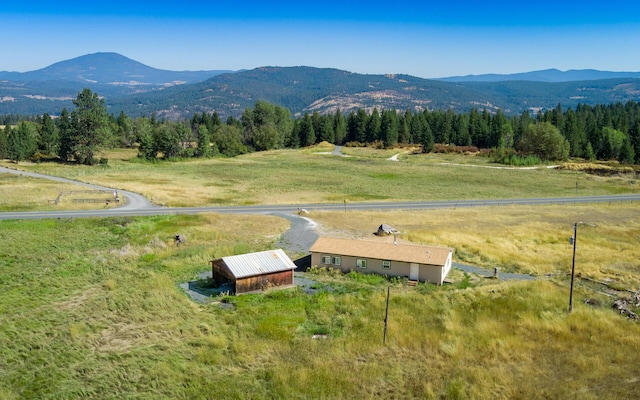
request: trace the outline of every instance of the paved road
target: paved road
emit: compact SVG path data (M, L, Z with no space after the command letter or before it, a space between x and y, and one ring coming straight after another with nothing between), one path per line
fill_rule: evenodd
M640 201L640 194L591 196L581 197L477 200L421 201L387 202L307 204L275 205L235 206L187 207L178 208L162 207L154 205L141 195L136 193L117 189L127 200L123 206L108 209L88 210L12 212L0 212L0 220L17 219L75 218L92 217L129 216L142 216L176 214L195 214L211 212L233 214L291 214L299 208L304 208L310 211L319 210L335 211L364 210L430 209L457 208L488 206L557 204L598 203L629 201ZM94 189L107 190L115 190L103 186L90 184L63 178L0 167L0 173L11 173L75 184Z
M479 200L391 202L348 203L306 204L278 205L238 206L184 207L180 208L162 207L151 205L143 205L136 196L142 196L130 192L118 191L130 199L138 199L123 206L117 208L97 210L41 211L19 212L0 212L0 220L13 219L79 218L86 217L133 216L165 215L170 214L195 214L211 212L231 214L259 214L292 213L296 211L298 207L307 209L311 212L316 210L331 211L370 210L425 209L438 209L489 206L559 204L606 203L630 201L640 201L640 194L600 196L557 198L512 199L496 200Z

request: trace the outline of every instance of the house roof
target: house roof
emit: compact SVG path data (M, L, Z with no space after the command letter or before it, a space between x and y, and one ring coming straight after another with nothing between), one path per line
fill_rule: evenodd
M225 264L231 273L237 278L241 278L291 270L295 269L296 266L282 249L273 250L223 257L221 259Z
M399 243L397 245L387 241L386 242L367 240L359 240L324 237L320 237L309 250L313 253L318 253L375 259L432 265L443 266L445 265L449 255L453 251L449 248Z

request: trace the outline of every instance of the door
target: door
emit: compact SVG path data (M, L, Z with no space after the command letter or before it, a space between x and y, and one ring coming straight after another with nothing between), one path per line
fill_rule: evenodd
M419 264L413 263L410 266L410 270L409 279L412 280L419 280Z

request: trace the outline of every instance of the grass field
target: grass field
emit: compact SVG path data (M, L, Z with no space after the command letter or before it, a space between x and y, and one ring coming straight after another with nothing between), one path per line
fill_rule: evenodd
M610 308L614 299L640 289L640 209L636 203L607 204L518 207L514 206L420 211L369 212L311 212L310 217L320 224L320 233L348 237L366 237L385 222L400 230L400 240L453 247L458 261L537 275L535 282L504 282L451 272L454 283L440 287L428 284L408 287L403 279L388 281L381 277L313 271L316 292L311 295L298 288L262 294L213 298L207 303L194 303L178 285L196 278L213 258L271 248L289 223L273 216L198 215L0 222L0 399L120 398L169 399L379 399L623 399L636 398L639 390L640 326ZM378 192L388 193L382 200L515 197L574 195L577 181L580 195L635 192L639 184L630 178L594 178L578 172L486 169L486 160L451 156L400 156L400 162L387 161L390 152L357 149L347 159L317 153L320 149L264 153L234 159L176 163L141 164L130 160L131 152L109 153L109 168L53 165L23 165L27 169L138 191L171 205L315 202L347 200L375 200ZM26 194L61 188L20 176L0 181L8 210ZM575 221L594 223L579 228L573 313L567 313L572 246L568 242ZM387 287L391 288L387 342L382 344ZM176 247L172 240L177 232L188 238L184 246ZM35 209L49 194L29 204ZM438 185L439 191L427 191L428 184ZM340 178L338 188L328 182Z
M234 158L173 162L144 163L138 160L133 150L119 150L106 154L110 164L106 167L53 164L19 164L19 168L141 193L158 205L175 206L274 204L294 204L357 201L440 200L540 197L560 197L631 193L640 192L640 182L632 177L598 177L575 171L483 168L496 166L483 157L438 154L422 155L402 154L397 162L387 160L393 151L351 148L344 151L355 153L350 157L340 157L324 154L325 148L299 150L287 150L253 153Z
M193 278L216 256L268 249L287 225L279 218L264 216L225 217L214 215L0 222L0 292L0 398L209 398L254 399L291 398L405 398L438 399L633 398L640 387L636 371L640 358L640 326L612 311L608 295L579 283L576 288L574 313L567 314L567 276L530 282L467 281L458 271L453 274L456 284L440 287L424 283L410 289L402 279L389 282L372 276L321 274L311 276L318 282L315 295L295 289L255 295L214 299L208 304L193 303L177 285ZM391 287L387 344L382 343L386 288ZM595 230L584 234L585 243L605 249ZM176 248L170 239L177 230L187 236L187 245ZM539 252L543 258L554 245L541 245L538 250L523 249L523 257ZM363 214L348 221L363 224L379 216ZM619 245L637 244L637 237L618 237ZM528 239L544 241L549 232L532 233ZM581 304L585 297L597 299L596 306ZM324 214L318 218L327 224L337 217ZM478 224L464 215L470 226ZM232 305L223 309L217 301ZM571 252L564 243L567 260Z

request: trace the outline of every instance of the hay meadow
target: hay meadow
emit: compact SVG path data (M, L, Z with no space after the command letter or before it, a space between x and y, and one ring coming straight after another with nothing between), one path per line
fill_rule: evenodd
M320 233L365 238L383 221L399 228L401 240L451 246L457 261L537 276L535 281L501 281L452 272L452 284L407 286L405 280L313 269L306 276L316 281L311 292L298 288L237 297L222 295L196 303L178 285L197 281L212 258L272 248L289 223L284 219L266 215L199 215L8 221L0 222L0 399L128 398L145 399L462 399L635 398L640 388L640 325L610 308L614 299L640 289L640 209L636 203L607 204L376 212L315 212L309 216L319 223ZM111 155L108 169L34 165L24 167L73 178L152 194L172 205L191 205L200 194L208 196L201 204L338 201L340 195L351 200L436 199L472 198L557 196L577 188L585 194L637 192L637 183L630 177L598 178L575 172L484 169L472 166L455 168L452 164L482 165L482 160L400 157L399 163L385 160L391 155L373 151L351 157L332 158L306 149L203 162L140 164L121 152ZM572 226L578 220L596 224L579 228L576 268L583 278L576 281L573 313L567 313ZM395 187L425 180L439 186L440 193L408 189L406 196ZM382 343L387 288L390 294L387 341ZM197 171L210 175L209 185L198 191ZM177 231L187 236L187 244L176 248L171 239ZM322 166L327 174L312 180L312 170ZM513 172L522 177L518 183L504 184ZM345 183L317 185L340 177Z
M412 149L378 150L355 148L343 148L347 158L330 155L331 148L321 146L307 149L258 152L232 158L220 158L171 162L144 162L137 158L135 150L116 150L104 155L110 162L105 166L85 166L43 163L39 164L20 163L17 168L140 193L157 204L171 207L229 205L332 203L371 201L495 199L534 197L560 197L634 193L640 192L640 182L633 176L598 177L577 171L547 169L503 168L484 157L436 154L413 154ZM398 162L387 159L399 153ZM58 192L54 190L47 198L55 198Z

